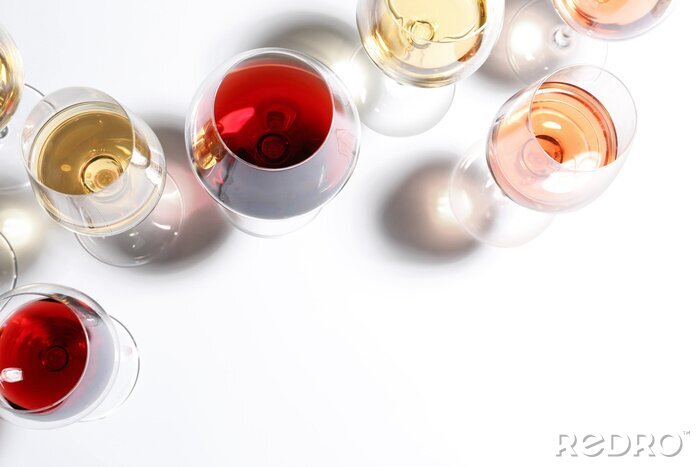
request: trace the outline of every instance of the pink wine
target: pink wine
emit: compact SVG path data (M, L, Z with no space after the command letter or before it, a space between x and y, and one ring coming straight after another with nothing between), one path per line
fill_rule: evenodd
M228 73L219 86L214 105L214 116L219 134L228 149L250 164L267 169L277 169L291 167L308 159L320 148L328 136L333 121L333 102L329 88L323 78L311 70L287 61L278 63L272 60L242 66Z
M68 395L78 384L86 367L88 355L88 342L86 332L80 320L71 308L64 304L51 299L43 299L28 303L17 309L0 327L0 376L0 395L15 408L32 411L44 409L55 405Z

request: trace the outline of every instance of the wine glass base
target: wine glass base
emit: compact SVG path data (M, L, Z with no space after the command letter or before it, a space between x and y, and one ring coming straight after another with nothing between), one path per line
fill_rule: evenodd
M22 154L21 139L24 123L31 110L39 103L43 96L40 92L31 86L25 84L23 89L18 108L5 128L0 129L0 192L17 190L29 185L29 178L26 171Z
M184 216L184 209L182 197L179 188L171 176L167 175L164 191L156 207L145 220L133 228L120 234L109 236L92 236L75 234L82 247L94 257L104 263L118 267L134 267L147 264L164 252L174 243L180 232Z
M261 238L276 238L290 234L304 227L315 219L321 211L322 207L302 215L284 219L262 219L245 216L226 209L222 208L226 216L237 229L247 234Z
M133 337L126 327L118 320L114 317L110 317L116 331L119 344L119 364L114 382L106 397L94 411L80 421L85 422L99 420L105 418L111 414L125 403L132 393L137 383L140 372L140 359L137 345Z
M17 278L17 263L15 254L10 244L4 236L0 232L0 294L7 292L15 287ZM2 309L2 304L0 304L0 309Z
M401 84L393 80L383 73L369 57L361 46L355 53L351 61L342 69L337 69L338 73L350 91L359 113L362 123L378 133L388 136L403 137L421 134L437 125L447 113L454 99L455 85L431 88L424 88Z
M526 84L534 83L557 70L570 65L593 65L601 67L606 63L608 46L606 42L577 33L562 20L549 0L534 0L525 5L512 17L507 34L507 56L514 73Z
M486 158L487 144L485 140L473 145L468 152L467 157L461 161L455 169L450 182L449 195L450 202L454 215L465 230L480 242L498 247L513 247L522 245L535 238L548 227L555 216L551 214L529 209L516 203L501 190L493 177Z

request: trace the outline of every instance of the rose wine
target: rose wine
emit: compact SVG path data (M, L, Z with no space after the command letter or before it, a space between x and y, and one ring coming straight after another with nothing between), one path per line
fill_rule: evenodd
M585 188L598 169L616 161L618 156L618 140L614 121L605 106L594 96L582 88L562 82L550 81L539 86L533 96L528 90L513 97L504 107L505 111L496 121L491 133L488 154L489 167L500 188L510 197L525 206L543 210L559 210L568 208L586 200Z
M541 86L531 103L531 125L539 144L551 158L567 167L577 169L594 169L614 162L617 156L617 141L615 127L607 110L595 97L581 88L569 84L549 82Z
M35 411L51 408L65 398L76 386L84 374L88 359L88 342L86 332L80 320L71 308L60 302L50 299L43 299L27 303L18 308L0 327L0 396L16 409Z
M234 154L254 166L266 169L279 169L291 167L304 162L318 150L327 138L333 119L333 102L329 88L321 76L309 70L290 63L278 63L267 61L243 66L228 73L220 83L214 105L214 116L218 133L226 147ZM206 150L204 154L198 154L199 165L204 168L212 166L219 159ZM217 138L211 128L206 128L204 138L209 140Z
M671 0L555 0L555 5L565 18L569 18L599 36L613 39L618 36L627 37L647 30L662 18L670 5Z
M15 67L10 54L6 54L3 48L3 44L0 44L0 131L5 126L15 110L18 102L21 90L21 85L20 80L16 78Z
M32 163L37 179L50 188L63 194L78 195L98 192L116 181L126 169L131 159L135 135L130 121L117 109L104 105L98 107L89 103L71 107L60 112L50 119L38 133L32 149ZM138 146L148 148L142 144Z
M373 20L375 24L363 40L365 47L372 58L381 65L390 66L390 61L397 60L405 67L432 73L431 69L439 69L456 65L461 62L466 62L477 53L481 45L483 28L487 19L487 0L379 0L380 4Z

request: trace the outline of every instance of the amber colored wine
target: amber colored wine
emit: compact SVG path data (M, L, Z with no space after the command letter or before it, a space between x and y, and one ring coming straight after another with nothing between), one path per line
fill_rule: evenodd
M365 47L373 58L378 53L388 59L397 59L409 66L421 69L441 68L468 60L476 54L481 44L482 36L479 32L486 23L487 15L487 0L379 0L386 5L381 5L370 37L364 38Z
M48 187L63 194L78 195L98 192L111 184L121 176L128 166L132 156L135 135L130 121L123 113L104 105L97 107L93 104L83 104L62 110L49 120L39 132L33 147L33 165L36 178ZM141 144L139 148L148 146Z
M551 158L564 165L574 169L579 168L591 169L603 166L615 161L617 154L617 139L614 124L607 110L596 98L586 91L573 85L555 82L549 82L542 85L532 101L530 118L533 131L540 145Z
M324 79L315 72L287 60L280 62L269 60L242 66L231 71L225 76L219 86L214 103L214 116L216 127L209 125L202 129L195 143L194 157L201 168L211 168L227 154L218 141L219 136L227 148L238 157L255 166L266 169L283 169L302 163L318 151L328 136L333 120L333 102L331 93Z
M16 409L35 411L52 407L63 400L79 383L85 371L88 357L88 341L86 332L80 320L72 309L63 303L50 299L43 299L27 303L18 308L0 327L0 396Z
M555 4L562 13L585 28L603 37L628 36L645 30L654 25L663 16L670 5L671 0L555 0Z
M4 127L16 108L19 98L21 90L21 86L14 73L14 65L11 60L9 55L4 53L0 44L0 131Z

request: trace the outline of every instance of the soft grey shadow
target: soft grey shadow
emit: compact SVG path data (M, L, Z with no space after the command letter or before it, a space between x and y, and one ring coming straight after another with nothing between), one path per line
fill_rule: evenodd
M492 52L487 60L477 73L489 79L492 83L511 90L517 90L524 86L524 85L514 72L508 59L508 52L507 41L510 24L512 18L529 0L506 0L503 30Z
M270 17L264 21L266 27L258 29L265 32L258 36L254 45L258 47L281 47L296 50L312 56L334 69L340 64L349 62L357 49L361 46L357 30L351 25L336 18L311 12L299 12L297 13Z
M179 236L173 245L146 267L157 271L192 266L202 261L215 252L232 231L231 225L224 216L220 207L200 184L192 171L184 140L184 122L177 118L159 117L149 119L150 124L162 144L168 165L168 172L178 185L183 199L184 209L184 219Z
M427 263L447 263L461 260L473 253L480 244L468 235L460 226L451 211L448 196L448 186L452 171L459 158L451 154L436 154L428 162L416 168L391 191L378 213L378 218L382 231L398 250L405 259Z

